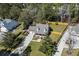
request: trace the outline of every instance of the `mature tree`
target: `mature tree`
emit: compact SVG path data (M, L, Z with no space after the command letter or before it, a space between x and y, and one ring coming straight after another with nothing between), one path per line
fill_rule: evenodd
M26 27L30 24L32 23L35 18L35 15L38 15L36 13L37 9L32 7L32 5L28 5L30 6L26 6L28 7L24 9L23 10L20 15L19 17L19 21L22 22L24 22L25 25L23 26Z
M22 38L21 38L16 39L16 37L13 33L9 32L8 32L4 34L3 33L4 37L2 38L3 40L4 41L0 44L2 45L6 47L6 48L10 48L11 49L16 47L22 40Z
M58 16L59 7L62 5L60 4L39 4L38 8L39 6L39 9L37 15L37 21L42 21L40 20L44 21L42 20L46 21L50 21L48 20L53 21L55 21L59 19L59 14ZM40 8L40 6L41 6L41 7Z
M23 9L23 4L6 4L2 3L4 4L0 4L0 17L3 18L18 18L18 17L20 14L22 7Z
M8 32L4 34L2 45L6 47L7 48L13 48L13 43L15 39L14 40L15 36L14 38L15 35L11 34L13 33Z
M13 3L9 3L10 6L13 7L11 6L16 6L20 8L21 9L23 9L24 8L23 3L17 3L11 4Z
M18 19L19 15L20 15L21 9L18 7L14 5L13 5L10 10L9 15L10 18Z
M22 12L21 13L18 20L20 23L23 22L23 25L25 29L29 24L30 19L28 18L27 11L25 10Z
M8 18L8 17L10 6L9 4L0 4L0 17L3 18Z
M79 5L77 4L69 4L70 8L69 6L71 17L73 18L78 16L79 14Z
M53 41L49 38L46 38L44 42L43 41L42 45L39 50L45 54L50 56L54 54L56 50L56 44L52 42Z
M32 51L31 46L28 46L24 52L23 55L25 56L29 56L31 52Z

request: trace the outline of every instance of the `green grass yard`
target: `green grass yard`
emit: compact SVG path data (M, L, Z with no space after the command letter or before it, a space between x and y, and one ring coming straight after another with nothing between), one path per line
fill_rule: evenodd
M53 42L57 42L60 36L60 35L55 34L51 34L50 37L51 38Z
M60 24L60 22L59 21L57 26L54 22L50 22L49 25L53 30L55 32L61 32L62 33L66 27L68 25L64 25L64 23Z
M49 26L50 26L52 30L50 35L50 36L52 40L53 41L58 42L59 39L62 34L63 32L66 28L68 24L66 23L60 23L59 21L57 26L55 22L49 22ZM61 33L61 34L57 34L53 33L52 32L56 32Z
M45 56L45 54L39 51L39 49L42 44L42 42L34 42L32 41L29 45L31 46L32 50L30 56Z

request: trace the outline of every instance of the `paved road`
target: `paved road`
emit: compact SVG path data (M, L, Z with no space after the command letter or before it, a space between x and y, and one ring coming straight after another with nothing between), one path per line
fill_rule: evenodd
M58 45L57 49L58 47L57 51L54 56L61 56L64 46L65 48L65 44L66 40L69 38L69 34L68 30L69 32L68 28L65 33L63 35L58 44Z
M33 32L31 32L27 35L29 36L26 36L24 40L19 46L20 47L18 47L13 51L12 51L10 55L18 54L21 55L27 47L33 38L33 36L36 34Z

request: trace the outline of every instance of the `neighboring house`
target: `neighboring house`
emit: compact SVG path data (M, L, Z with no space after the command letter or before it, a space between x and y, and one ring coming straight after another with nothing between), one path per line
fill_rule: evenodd
M28 31L34 31L36 35L44 36L49 33L49 28L48 24L37 24L34 26L29 26Z
M77 48L78 50L79 46L79 24L77 24L73 26L70 26L69 33L70 34L69 37L68 41L70 38L70 40L71 44L70 42L71 49L75 49L74 48L76 49Z
M79 24L78 24L74 26L73 25L72 32L73 32L72 35L76 35L79 36Z
M4 19L6 20L0 21L0 31L3 32L7 32L14 29L15 27L19 25L17 21L9 19Z

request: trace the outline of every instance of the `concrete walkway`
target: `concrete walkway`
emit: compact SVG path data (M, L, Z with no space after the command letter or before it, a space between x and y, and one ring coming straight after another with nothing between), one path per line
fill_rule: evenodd
M65 43L68 38L69 38L69 34L68 29L67 29L60 40L58 44L57 49L58 49L54 56L61 56L64 46L65 48Z
M27 47L32 40L34 35L36 34L33 32L31 32L27 35L29 36L26 36L24 40L19 46L20 47L18 47L13 51L12 51L10 55L14 55L17 54L21 55Z

